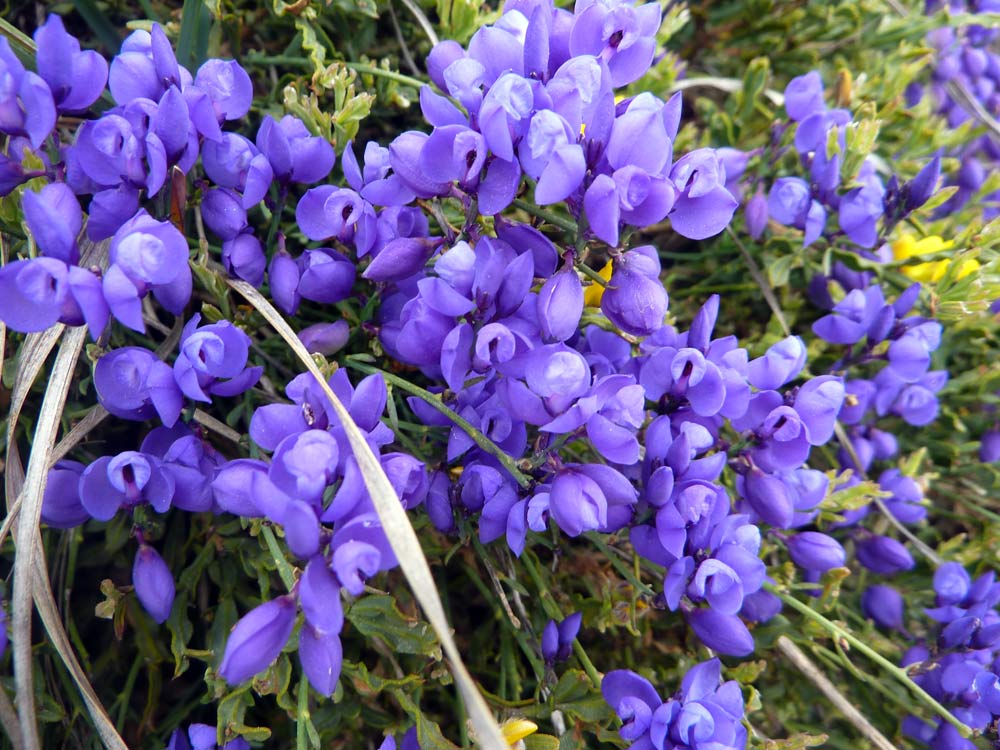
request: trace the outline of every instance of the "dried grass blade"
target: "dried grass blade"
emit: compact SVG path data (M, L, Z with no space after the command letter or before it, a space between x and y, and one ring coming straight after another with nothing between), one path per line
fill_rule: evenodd
M21 511L16 524L16 548L12 602L12 638L17 704L22 740L25 750L40 748L34 699L31 635L33 572L36 555L40 554L40 548L35 543L39 528L42 499L48 473L49 457L53 448L73 373L84 343L85 328L75 328L66 334L54 361L39 414L23 486L19 496Z
M465 666L451 633L433 577L414 530L394 490L376 457L346 409L331 389L311 356L281 315L255 288L243 282L227 279L227 283L253 306L285 341L323 389L342 424L387 537L414 594L439 638L469 715L478 744L489 750L507 750L507 745L495 719Z
M105 710L76 657L60 618L57 605L51 589L47 570L40 546L40 539L36 536L37 553L35 559L34 600L53 648L57 651L79 690L102 742L108 750L128 750L127 745L117 731L111 719Z

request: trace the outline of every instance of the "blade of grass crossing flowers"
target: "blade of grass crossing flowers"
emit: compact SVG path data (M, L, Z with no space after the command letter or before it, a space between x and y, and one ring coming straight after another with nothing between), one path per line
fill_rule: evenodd
M86 328L78 327L65 333L52 368L39 414L23 486L19 495L21 510L16 526L16 550L12 602L12 639L18 714L23 745L28 750L40 747L34 699L33 666L31 635L33 577L35 557L41 552L35 542L39 527L42 499L48 474L49 455L54 445L73 372L85 340Z
M472 722L478 745L489 750L506 750L507 746L499 727L463 662L452 636L430 569L409 519L377 458L344 406L333 392L309 353L277 310L252 285L227 278L227 283L263 315L314 377L327 396L343 426L367 488L391 546L399 561L400 566L425 614L437 633Z

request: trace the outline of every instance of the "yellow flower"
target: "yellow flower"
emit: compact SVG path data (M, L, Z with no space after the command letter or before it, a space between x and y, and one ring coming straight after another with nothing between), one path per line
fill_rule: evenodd
M511 719L504 722L501 726L501 731L506 741L512 750L524 747L523 739L537 731L538 728L536 724L526 719Z
M941 253L952 248L954 243L934 235L918 240L912 235L905 234L891 244L894 260L901 261L913 257ZM927 283L935 283L943 278L951 261L944 259L901 267L903 274L916 281ZM955 278L960 279L978 270L981 266L974 258L961 261Z
M595 281L584 288L584 301L586 306L591 307L598 307L600 306L605 287ZM597 274L606 281L610 280L612 273L612 262L610 259L603 268Z

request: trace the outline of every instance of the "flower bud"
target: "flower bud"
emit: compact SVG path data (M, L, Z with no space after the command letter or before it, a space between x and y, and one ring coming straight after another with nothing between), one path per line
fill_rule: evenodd
M227 682L234 685L244 682L268 667L278 656L290 637L296 618L296 607L294 597L287 595L264 603L252 610L235 625L229 636L218 672Z
M362 274L367 279L378 282L400 281L420 271L437 246L435 242L426 238L415 238L401 237L388 242Z
M41 511L41 521L54 528L66 529L81 525L91 518L81 503L79 493L79 479L85 469L84 465L74 461L60 460L49 471L44 493Z
M859 562L865 567L874 572L884 575L893 575L900 572L912 569L915 565L913 558L903 544L893 538L874 535L857 542L856 553Z
M215 188L210 190L205 194L201 206L202 217L206 226L223 240L230 240L238 236L247 226L247 216L240 197L234 191L224 188Z
M686 614L688 623L705 646L727 656L747 656L754 651L754 640L746 626L737 615L723 614L713 609L704 609L698 608Z
M543 340L550 343L567 340L576 333L584 305L584 297L583 288L578 275L573 269L557 273L547 280L540 290L536 304L536 309Z
M861 604L863 614L874 621L880 627L891 629L901 629L903 625L904 602L900 593L895 589L889 586L879 584L867 587L862 595Z
M745 478L743 493L750 505L760 518L770 525L780 528L787 528L791 524L794 514L794 507L783 482L774 476L755 468Z
M601 309L607 317L626 333L643 336L648 335L661 328L668 305L668 295L658 277L659 264L637 249L625 253L615 265L611 278L601 299Z
M315 690L325 696L333 695L340 677L343 658L341 642L338 633L323 633L306 624L302 629L299 636L299 657L304 673Z
M965 599L969 592L971 584L970 576L963 566L956 562L947 562L940 565L933 576L933 587L936 594L936 605L941 606L959 604Z
M136 594L144 608L157 623L162 623L168 620L175 596L175 585L171 572L156 550L146 544L142 544L135 558L132 576Z
M232 238L225 240L222 245L222 262L228 273L256 287L260 286L263 282L267 261L263 248L260 242L252 232L243 232Z
M1000 429L992 429L983 433L979 452L979 458L982 463L991 463L1000 460Z
M559 644L559 638L557 622L553 619L548 621L543 631L541 641L541 653L546 663L551 664L555 662Z
M295 314L301 301L301 297L298 291L300 272L297 264L287 252L279 251L272 258L268 271L268 278L270 290L270 295L279 309L289 315Z
M768 202L762 190L758 190L748 201L745 208L747 231L754 240L758 240L763 234L767 227L769 209L768 208Z
M332 323L318 323L307 327L298 332L298 336L309 352L330 356L344 347L348 342L350 335L350 325L344 320L339 320Z
M819 532L806 531L801 532L790 538L786 542L791 559L799 566L809 570L824 572L833 568L844 566L846 559L846 554L842 545L830 536Z

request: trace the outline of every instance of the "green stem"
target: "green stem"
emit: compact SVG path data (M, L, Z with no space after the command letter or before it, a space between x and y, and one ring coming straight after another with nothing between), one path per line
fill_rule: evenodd
M569 232L576 233L578 229L577 224L570 219L565 218L541 208L529 202L522 199L514 199L513 204L516 207L551 224Z
M598 272L588 266L584 263L577 263L575 266L577 270L581 272L591 280L600 286L607 288L609 284L608 280L604 279Z
M957 729L961 736L966 738L972 736L972 730L957 718L951 712L914 682L904 670L891 662L846 630L814 610L806 604L780 590L773 584L765 583L764 587L779 598L786 604L813 621L835 636L843 639L878 665L887 671L912 692L916 698L930 707L949 723Z
M480 448L495 457L518 483L523 488L528 488L531 484L531 479L520 471L515 460L469 422L443 403L440 397L397 376L348 356L345 363L347 367L369 374L378 373L388 382L406 392L423 400L445 416L457 426L469 435Z
M281 192L271 218L271 223L269 229L265 246L265 250L271 250L280 224L285 204L287 193L285 188L279 188Z
M272 556L276 563L278 572L287 590L291 591L295 583L295 579L292 569L278 544L277 540L271 527L266 525L261 527L261 534L264 538L268 548Z
M299 683L296 723L296 750L308 750L308 739L306 727L306 723L309 719L308 702L308 683L304 677Z
M359 73L377 76L419 89L428 84L418 79L395 71L386 70L376 66L353 62L344 62L344 66Z
M563 616L559 607L552 597L537 568L529 553L524 555L519 559L528 572L538 590L540 599L548 617L562 621ZM573 646L576 655L595 688L601 688L601 677L578 639L574 639Z

